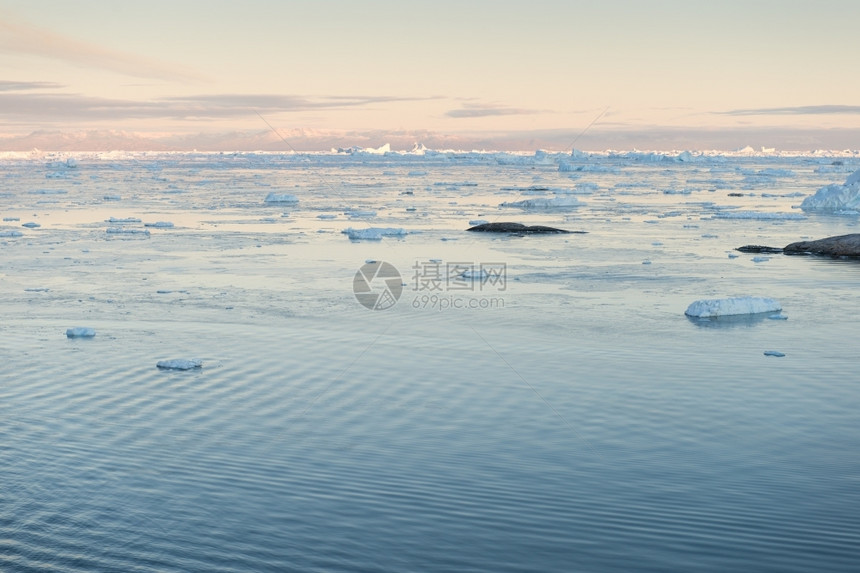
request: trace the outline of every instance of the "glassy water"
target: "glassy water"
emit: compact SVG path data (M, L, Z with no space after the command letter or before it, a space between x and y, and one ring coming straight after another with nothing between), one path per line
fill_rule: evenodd
M860 268L855 262L775 255L760 263L732 249L746 243L773 245L856 231L856 217L798 217L801 197L852 172L826 158L705 158L689 163L626 156L589 158L579 171L558 171L558 157L473 154L412 156L124 155L80 156L74 169L52 158L4 158L0 206L3 231L21 230L21 236L0 237L0 361L0 570L10 571L853 571L860 559L860 394L856 369L856 290ZM695 299L766 295L780 300L786 321L760 316L711 321L690 321L682 312ZM367 311L353 295L355 272L369 260L390 262L402 276L401 298L388 310ZM474 219L554 225L588 234L518 237L464 233ZM583 205L556 209L518 209L498 204L536 197L576 197ZM342 229L393 226L409 233L376 241L349 241ZM456 265L505 270L499 280L465 281L448 272ZM202 369L170 372L156 368L157 360L193 357L203 360ZM93 339L65 338L72 325L96 328ZM298 204L266 204L270 192L296 194ZM723 212L757 212L754 219L726 219ZM173 228L143 227L156 220L173 222ZM117 227L151 234L105 232Z

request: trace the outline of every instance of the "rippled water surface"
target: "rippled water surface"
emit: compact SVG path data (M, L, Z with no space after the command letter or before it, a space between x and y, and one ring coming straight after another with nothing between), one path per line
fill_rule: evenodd
M4 158L0 181L0 231L21 231L0 241L0 571L853 571L860 560L860 389L856 363L858 263L776 255L759 262L733 248L856 232L857 217L804 216L795 206L821 186L844 180L858 165L825 158L710 157L684 162L631 155L592 157L559 172L559 157L467 154L317 156L160 154L152 155L79 155L73 168L58 158ZM693 322L683 312L693 300L738 295L775 297L789 320L760 317ZM389 261L402 275L402 294L392 309L366 310L353 295L355 273L368 260ZM515 237L464 233L472 219L554 225L588 234ZM445 273L455 264L504 270L504 281L464 284ZM502 207L498 204L536 197L576 197L583 205L549 210ZM345 228L400 227L408 234L375 241L349 241ZM204 367L188 371L159 370L156 361L199 357ZM66 338L73 325L96 328L93 339ZM271 192L294 194L298 204L266 204ZM426 270L435 264L444 275L435 283ZM729 212L756 212L755 218L726 218ZM143 227L156 220L173 222L173 228ZM107 233L108 227L151 233Z

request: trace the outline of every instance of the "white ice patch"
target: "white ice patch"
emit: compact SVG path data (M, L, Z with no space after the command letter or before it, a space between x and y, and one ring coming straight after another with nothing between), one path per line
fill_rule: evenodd
M194 358L190 359L176 359L164 360L157 362L156 366L160 369L179 370L189 370L203 367L202 366L202 360Z
M756 220L804 220L807 218L804 215L795 213L781 213L767 212L745 211L719 211L714 214L714 218L721 219Z
M525 209L563 209L580 207L586 204L575 197L567 196L558 196L549 198L545 197L535 198L512 202L504 202L499 205L502 207L513 207Z
M759 297L735 297L722 299L708 299L698 300L689 305L685 312L686 316L701 318L777 312L782 310L780 303L774 299Z
M173 222L163 221L158 221L156 222L148 223L144 223L144 227L163 228L173 228L174 226Z
M385 236L406 236L406 231L402 228L391 228L372 227L359 229L348 228L342 231L342 233L347 235L350 240L380 240Z
M111 217L105 222L117 224L134 223L140 223L142 219L131 217L123 218Z
M841 214L853 211L860 210L860 169L847 178L844 184L831 184L820 189L813 195L804 199L800 206L802 210L808 212L815 212Z
M299 202L299 199L295 195L289 194L271 192L266 196L265 201L267 203L272 203L283 204L288 203L293 204Z
M94 328L86 327L75 327L67 329L66 334L67 338L85 338L94 337L96 333Z

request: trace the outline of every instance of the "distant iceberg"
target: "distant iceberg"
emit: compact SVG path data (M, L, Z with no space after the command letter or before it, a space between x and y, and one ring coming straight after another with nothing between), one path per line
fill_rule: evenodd
M271 192L266 196L265 201L267 203L277 203L281 204L286 203L298 203L299 199L295 195L289 194Z
M342 233L347 235L350 240L380 240L385 236L404 236L408 233L402 228L391 228L372 227L359 229L348 228L342 231Z
M860 169L847 178L843 184L831 184L820 189L813 195L806 198L801 204L801 209L806 212L813 212L842 214L860 211Z
M549 198L541 197L512 202L504 202L499 205L502 207L513 207L525 209L561 209L579 207L586 204L574 197L568 196L558 196Z
M689 305L685 312L687 316L698 318L707 318L724 316L767 313L777 312L782 310L780 303L774 299L758 297L734 297L734 298L698 300Z

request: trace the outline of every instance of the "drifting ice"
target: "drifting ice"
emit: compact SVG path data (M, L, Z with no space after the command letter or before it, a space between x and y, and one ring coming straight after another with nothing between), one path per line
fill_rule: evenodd
M388 228L373 227L369 228L358 229L348 228L342 231L342 233L348 235L350 240L381 240L383 236L402 236L406 235L406 231L401 228Z
M780 311L782 308L779 302L771 298L753 297L733 297L735 298L698 300L689 305L685 313L688 316L700 318L704 318L735 315L754 314Z
M801 204L801 210L809 212L835 213L860 210L860 170L858 170L848 177L844 184L831 184L820 189L812 196L805 198Z
M94 337L96 333L93 328L85 327L73 327L66 330L66 336L69 338Z
M299 199L295 195L289 194L282 194L271 192L266 196L265 201L267 203L298 203Z
M144 223L144 227L163 228L173 228L174 226L173 222L161 221L151 223Z
M157 362L156 366L160 369L181 370L189 370L202 367L202 360L194 358L192 359L178 359L164 360Z
M550 209L578 207L585 204L574 197L562 196L549 198L537 198L529 199L513 202L505 202L500 204L501 207L516 207L526 209Z

